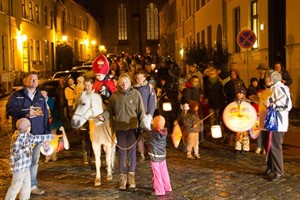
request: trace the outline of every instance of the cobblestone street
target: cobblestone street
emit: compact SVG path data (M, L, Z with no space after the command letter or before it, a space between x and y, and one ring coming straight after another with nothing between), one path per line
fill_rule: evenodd
M188 160L183 152L174 148L169 139L167 162L170 175L173 192L163 197L156 197L149 195L152 191L151 175L151 170L149 160L138 162L136 174L137 190L128 191L118 191L118 172L116 171L112 181L105 181L105 167L101 168L102 178L102 184L99 188L94 186L95 170L92 166L83 165L81 152L80 137L76 135L68 135L72 145L69 150L58 153L58 160L55 162L43 163L44 158L41 156L38 178L40 187L46 190L45 196L37 196L31 195L32 199L50 199L54 200L63 199L125 199L196 199L287 199L292 200L300 199L300 147L299 140L300 136L299 127L290 126L290 131L285 135L284 149L285 175L277 182L271 182L268 177L264 175L265 167L265 155L254 154L255 146L254 140L252 143L251 152L244 154L236 154L232 146L226 145L217 140L212 140L200 145L201 160ZM10 133L9 129L11 126L10 121L5 119L4 112L4 108L6 101L0 100L1 127L0 142L0 199L4 198L6 191L9 186L11 179L8 160L9 154ZM118 169L117 161L114 169Z

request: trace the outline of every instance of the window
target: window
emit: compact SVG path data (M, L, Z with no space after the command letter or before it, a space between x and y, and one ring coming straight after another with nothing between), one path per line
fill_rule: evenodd
M37 4L35 7L36 23L39 24L40 22L40 18L39 7Z
M207 42L208 48L212 48L212 26L211 25L207 27Z
M83 29L82 24L82 17L80 15L79 20L79 28L82 30Z
M50 28L53 29L53 11L51 9L50 14Z
M204 47L205 43L205 30L202 30L201 33L201 45L203 45Z
M47 26L48 26L48 10L47 6L44 6L44 25Z
M152 3L150 3L146 9L147 27L147 39L150 40L158 40L159 31L158 28L158 10L156 6Z
M198 32L196 38L197 36L197 45L201 44L200 43L200 32Z
M3 12L4 11L3 8L3 0L0 0L0 11Z
M29 5L29 17L30 21L33 21L33 4L30 0Z
M251 29L255 34L257 38L258 35L258 14L257 9L258 11L257 6L257 0L252 0L251 3ZM258 48L258 44L257 39L256 37L256 41L254 45L253 44L253 48Z
M41 60L40 55L40 41L38 40L36 40L36 61L40 61Z
M44 40L44 49L45 59L45 63L47 63L48 65L49 61L49 41L48 40Z
M241 49L237 42L237 37L240 31L241 31L240 24L240 7L238 7L234 9L234 28L233 41L235 45L234 46L234 51L236 52L240 52L241 50Z
M125 8L124 4L121 4L118 9L118 39L121 40L127 40L127 17L126 6Z
M200 8L200 0L196 0L196 10L197 12Z
M73 26L76 27L77 23L76 25L77 21L76 15L73 15Z
M22 0L22 17L25 18L26 18L26 0Z

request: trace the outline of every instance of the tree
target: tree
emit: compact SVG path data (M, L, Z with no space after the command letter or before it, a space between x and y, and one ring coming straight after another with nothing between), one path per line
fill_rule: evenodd
M202 71L205 69L207 63L212 61L214 65L217 69L222 69L226 68L228 59L228 54L227 49L218 44L214 47L209 48L204 45L198 45L194 44L187 50L186 55L187 61L190 62L196 63Z

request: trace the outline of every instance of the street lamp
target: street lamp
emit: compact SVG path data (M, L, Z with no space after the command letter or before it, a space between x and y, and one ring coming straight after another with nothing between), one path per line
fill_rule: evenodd
M68 40L68 36L64 35L62 37L62 41L65 42Z

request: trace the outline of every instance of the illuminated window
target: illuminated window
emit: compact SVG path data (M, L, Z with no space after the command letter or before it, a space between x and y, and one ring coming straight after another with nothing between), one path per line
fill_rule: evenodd
M33 4L30 0L29 5L29 17L30 21L33 21Z
M257 0L252 0L251 3L251 30L255 33L256 37L256 41L254 45L253 44L253 48L258 48L257 35L258 37L258 14L257 10L258 12L257 5Z
M127 15L126 8L124 4L121 4L118 9L118 39L121 40L127 40L127 17L126 17Z
M150 3L147 8L146 10L147 26L147 39L150 40L158 40L159 31L158 28L158 10L156 6L152 3Z

